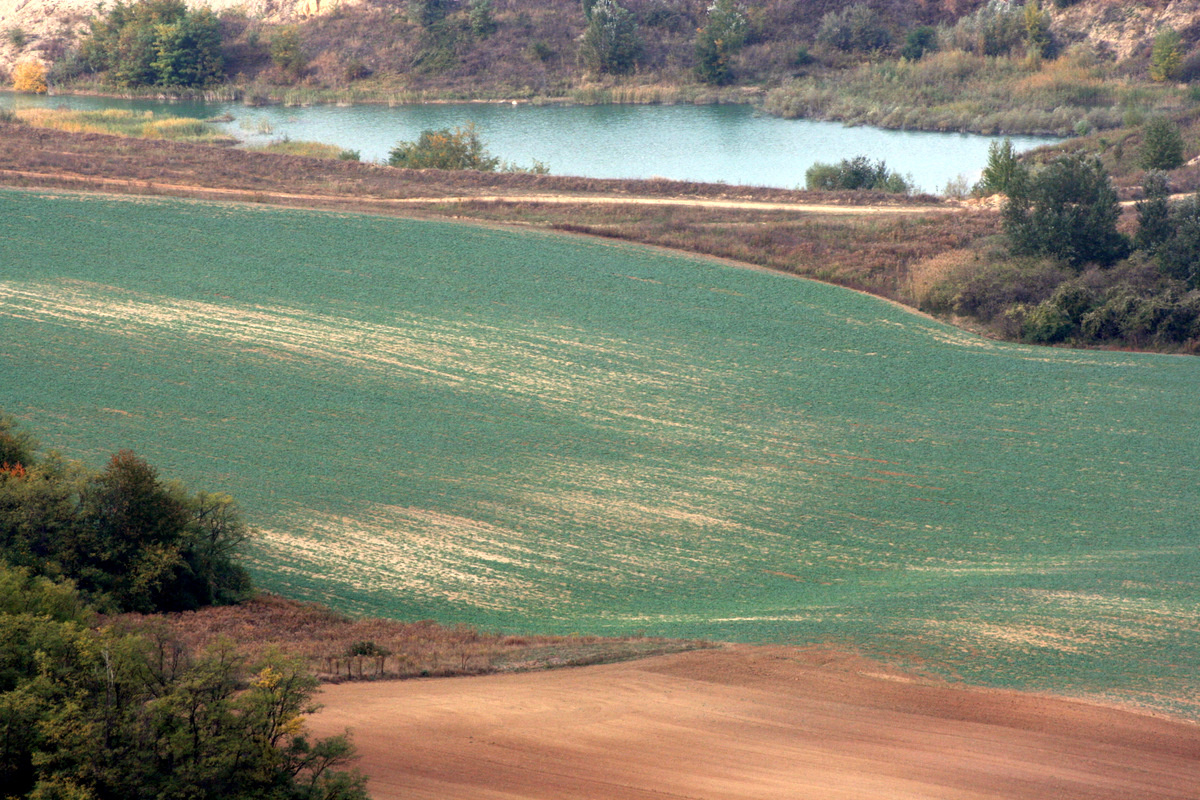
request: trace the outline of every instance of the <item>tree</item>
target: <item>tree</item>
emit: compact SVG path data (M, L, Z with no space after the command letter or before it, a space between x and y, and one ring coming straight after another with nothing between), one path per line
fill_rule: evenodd
M271 40L269 51L273 62L289 79L296 80L302 74L307 64L307 59L304 54L298 29L294 26L288 26L278 31Z
M1184 200L1171 209L1169 219L1170 235L1158 244L1154 253L1160 271L1168 277L1184 282L1192 289L1200 288L1200 196L1194 195Z
M908 33L900 54L903 58L913 61L919 60L927 53L936 51L938 47L937 29L928 25L915 28Z
M219 22L209 9L189 11L183 0L138 0L130 5L119 1L103 16L91 18L88 33L81 44L81 60L93 70L107 73L120 86L200 87L220 79L224 68Z
M1164 116L1152 116L1142 125L1142 141L1139 153L1139 164L1144 170L1171 170L1184 165L1184 142L1178 126Z
M1025 32L1026 52L1032 59L1039 59L1049 54L1052 44L1049 13L1041 9L1038 0L1027 0L1023 13Z
M641 42L636 21L630 11L621 6L614 0L596 0L591 6L588 25L582 39L580 49L580 59L587 68L597 73L624 74L633 71L641 51Z
M466 169L482 171L495 171L501 160L489 155L473 122L467 125L453 129L423 130L416 142L400 142L390 151L388 165L401 168L457 170Z
M45 94L48 90L45 67L40 61L27 60L16 65L13 70L12 78L14 91L38 94Z
M817 42L838 50L847 51L869 52L887 49L891 44L891 34L877 12L865 4L860 3L842 9L840 12L829 11L822 18L816 36Z
M1008 194L1011 187L1027 173L1026 169L1018 160L1011 139L1006 137L1002 142L993 141L989 146L988 160L976 189L978 193L986 195L1001 193Z
M1121 209L1117 195L1099 159L1076 154L1060 157L1028 179L1019 179L1009 187L1009 198L1002 211L1003 225L1015 253L1055 257L1078 269L1089 262L1107 266L1124 257L1129 252L1129 242L1116 228Z
M1183 64L1182 41L1179 32L1172 28L1168 27L1158 31L1153 43L1149 68L1149 74L1152 80L1159 82L1172 80L1178 76Z
M1172 235L1173 229L1170 218L1169 202L1169 187L1166 174L1160 171L1152 170L1146 173L1143 182L1144 198L1136 203L1136 210L1138 218L1138 229L1135 235L1134 245L1137 249L1152 252Z
M708 8L707 21L696 38L697 76L702 82L721 86L732 81L734 77L730 59L744 44L747 31L747 23L743 10L735 0L716 0Z
M480 39L485 39L497 30L497 24L493 16L491 0L471 0L469 8L469 19L472 32Z

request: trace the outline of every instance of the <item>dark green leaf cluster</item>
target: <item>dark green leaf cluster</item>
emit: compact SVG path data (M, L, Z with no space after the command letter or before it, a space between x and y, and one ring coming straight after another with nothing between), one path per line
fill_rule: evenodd
M237 550L249 533L229 495L203 492L189 494L178 484L160 482L154 469L130 451L119 451L99 473L52 456L39 462L34 456L32 441L15 430L11 418L0 416L0 559L50 576L71 578L89 599L108 610L154 611L194 609L206 605L238 602L250 592L249 574L236 563Z
M926 53L935 52L938 48L938 39L937 30L931 26L919 26L908 32L906 36L905 43L900 52L901 57L913 61L921 59Z
M489 155L473 124L452 129L424 130L416 142L400 142L390 151L388 164L394 167L418 169L426 169L495 171L500 164L500 159Z
M253 664L223 643L198 656L160 629L148 628L139 633L91 626L91 612L73 587L0 563L0 784L6 797L87 800L158 800L165 797L193 800L365 800L365 778L340 769L354 754L345 736L310 742L302 718L311 711L315 680L295 661L273 655Z
M81 48L82 60L94 71L107 72L115 83L122 86L201 87L220 80L223 74L224 64L219 23L212 11L206 8L190 11L182 0L137 0L130 5L119 1L103 16L93 18Z
M889 169L884 161L871 162L867 156L857 156L851 159L844 159L836 165L817 162L806 171L806 187L810 190L870 190L904 194L910 193L912 188L910 181L896 172Z
M1171 170L1184 165L1184 141L1178 126L1164 116L1153 116L1144 123L1141 131L1142 141L1139 153L1139 165L1145 170Z
M1017 179L1010 184L1002 218L1014 252L1020 255L1047 256L1064 262L1077 269L1092 262L1106 267L1127 256L1131 248L1128 239L1116 229L1121 210L1116 191L1099 160L1079 155L1059 157L1031 177L1018 172Z

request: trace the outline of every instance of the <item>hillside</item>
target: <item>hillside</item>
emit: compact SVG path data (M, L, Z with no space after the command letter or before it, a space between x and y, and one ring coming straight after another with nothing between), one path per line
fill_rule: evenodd
M855 112L812 97L828 83L844 96L859 92L843 80L856 74L864 63L886 63L900 55L919 26L938 26L936 49L962 48L977 55L1011 57L1015 66L1027 55L1020 5L984 5L978 0L909 3L892 0L871 1L871 37L835 45L821 34L827 15L848 12L849 0L747 2L737 7L737 45L718 51L710 70L697 72L703 58L696 42L710 18L703 0L624 0L633 22L637 47L618 65L595 59L588 38L588 21L576 0L396 3L388 0L215 0L207 5L219 14L224 54L225 88L209 89L255 102L294 94L293 102L348 100L410 101L425 98L569 98L587 101L747 100L774 89L787 90L767 105L776 112L849 118L904 101L892 93L861 99ZM1138 4L1085 0L1061 8L1047 6L1052 51L1064 53L1085 44L1090 59L1106 65L1105 79L1144 76L1155 32L1165 25L1180 31L1185 56L1190 56L1200 34L1200 1ZM90 86L90 68L75 57L80 37L95 6L88 0L0 0L0 70L30 58L49 62L53 79L63 86ZM272 58L272 45L285 29L296 31L299 59L285 63ZM1097 97L1060 97L1047 109L1080 105L1085 112ZM930 120L887 121L886 115L863 120L877 124L935 126ZM962 65L943 65L942 88L950 90ZM1197 72L1195 58L1183 63L1184 79ZM864 36L848 16L848 35ZM972 127L961 119L946 126ZM1027 101L1041 102L1034 88ZM1114 121L1094 119L1103 128Z

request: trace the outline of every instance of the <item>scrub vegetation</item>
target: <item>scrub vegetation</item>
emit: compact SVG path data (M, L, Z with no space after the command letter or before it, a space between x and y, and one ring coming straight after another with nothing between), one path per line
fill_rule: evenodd
M271 24L238 11L188 11L181 0L133 0L98 13L80 37L23 43L21 53L39 51L50 65L49 81L58 87L182 94L290 103L375 101L408 102L436 99L568 100L582 102L760 102L770 113L846 120L895 128L1073 134L1118 127L1137 115L1174 114L1195 102L1186 83L1198 74L1197 31L1158 23L1153 13L1128 13L1111 0L1086 0L1064 6L973 0L915 3L838 1L817 3L723 0L597 0L565 8L546 0L516 5L479 0L414 0L399 5L372 0Z

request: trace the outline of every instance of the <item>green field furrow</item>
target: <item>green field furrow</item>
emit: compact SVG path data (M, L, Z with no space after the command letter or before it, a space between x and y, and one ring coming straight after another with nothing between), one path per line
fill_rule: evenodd
M170 477L235 494L261 533L250 556L261 586L352 611L530 631L669 634L755 641L839 641L922 660L971 680L1105 696L1200 715L1200 359L1037 348L990 342L861 294L792 278L608 242L444 223L165 200L0 192L0 407L16 414L50 446L98 465L114 448L132 447Z

